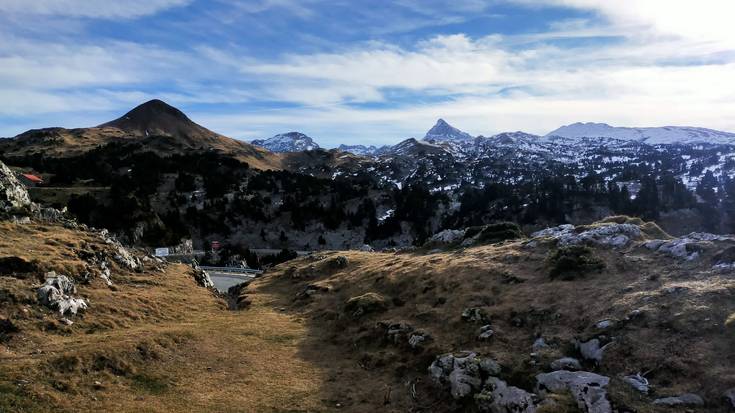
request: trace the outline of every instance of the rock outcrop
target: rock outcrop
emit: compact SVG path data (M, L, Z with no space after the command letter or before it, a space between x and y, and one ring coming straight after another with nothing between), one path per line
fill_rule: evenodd
M15 212L27 209L31 206L31 201L28 192L25 187L16 177L13 173L4 163L0 162L0 212Z
M480 365L480 360L475 353L469 352L461 352L463 353L447 354L440 356L433 362L429 368L429 372L432 378L437 384L444 385L448 385L451 394L454 399L462 399L480 390L482 383L482 379Z
M610 378L589 372L579 371L575 372L563 370L536 375L537 383L537 392L542 396L548 393L560 393L569 392L577 402L578 406L586 413L612 413L612 408L607 396L607 388Z
M481 392L475 396L475 402L480 412L491 413L535 413L536 410L532 394L522 389L507 385L507 383L495 377L489 377L486 382Z
M581 370L582 367L580 362L578 359L570 357L565 357L553 361L550 365L550 368L555 371L561 370L565 370L572 371Z
M687 393L677 396L667 397L654 400L653 404L657 405L673 407L696 406L704 406L704 400L699 395L691 393Z
M206 288L212 289L214 288L214 284L209 276L205 271L201 269L196 261L192 263L192 275L195 280L199 286Z
M649 241L644 244L645 248L676 258L692 261L698 259L703 249L703 243L715 241L735 241L732 237L723 236L709 233L695 232L688 235L670 240L666 240L658 239Z
M75 298L71 295L76 293L76 287L73 281L69 277L51 272L46 275L47 279L43 286L37 290L37 296L40 303L45 306L54 310L58 311L60 315L70 314L75 315L81 310L86 310L88 306L87 302L81 298Z
M648 380L639 373L639 374L627 376L623 377L623 381L629 385L636 390L643 394L648 394L649 390L649 384Z
M582 356L586 360L593 361L597 363L601 363L604 353L605 349L613 343L608 343L601 346L601 343L599 339L595 338L585 342L578 342L577 346Z
M550 238L556 240L559 246L564 246L588 244L609 246L615 248L625 247L632 240L641 238L642 232L639 226L632 224L602 223L591 227L580 232L572 225L567 224L542 230L531 234L532 239Z
M464 239L466 230L462 229L462 230L447 229L433 235L429 240L428 245L449 245L461 242Z

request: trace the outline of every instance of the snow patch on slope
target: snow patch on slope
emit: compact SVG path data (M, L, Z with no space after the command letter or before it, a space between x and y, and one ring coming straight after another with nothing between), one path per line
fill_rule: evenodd
M700 143L727 144L735 144L735 133L724 132L705 128L669 126L661 127L614 127L604 123L576 123L564 126L549 133L546 137L558 136L568 138L610 138L626 140L633 140L650 144Z

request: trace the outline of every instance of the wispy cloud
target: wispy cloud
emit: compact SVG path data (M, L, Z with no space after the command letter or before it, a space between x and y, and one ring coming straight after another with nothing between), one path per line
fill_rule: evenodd
M0 12L17 14L36 15L51 15L90 18L134 18L154 14L164 10L189 4L193 0L128 0L124 1L108 0L31 0L1 0L0 5Z
M735 7L727 0L705 0L701 3L648 0L610 2L601 0L461 0L448 7L446 1L388 0L381 8L345 0L266 0L210 3L220 7L191 15L190 30L178 29L179 21L164 26L174 34L140 36L133 19L179 6L204 7L200 2L183 0L129 1L123 7L106 1L42 0L30 2L0 0L0 11L50 19L63 15L75 25L61 37L19 32L18 25L0 30L0 135L17 133L19 125L48 126L50 121L100 123L109 113L119 114L142 100L158 96L184 108L194 119L215 130L239 138L263 137L287 130L303 129L327 145L344 142L387 143L409 136L419 136L440 116L475 134L489 134L511 129L542 133L573 121L603 121L625 125L692 124L735 131L735 37L725 16ZM492 16L501 5L519 16L531 9L538 19L548 7L553 17L522 30L503 30L503 25L525 24L525 19L492 21L497 25L471 24L479 16ZM95 35L91 25L79 27L79 17L130 21L129 36ZM217 42L197 32L216 33ZM235 30L244 22L249 22L242 31Z

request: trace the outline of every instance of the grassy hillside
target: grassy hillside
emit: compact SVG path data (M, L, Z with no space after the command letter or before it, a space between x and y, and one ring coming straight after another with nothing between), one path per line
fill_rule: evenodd
M87 266L79 251L110 251L97 235L52 225L0 223L0 257L19 257L31 264L26 272L3 270L0 276L0 319L9 321L0 337L0 411L144 411L305 412L309 411L388 412L476 411L471 399L453 400L446 387L434 385L426 370L439 354L468 350L497 361L502 368L499 377L514 386L533 392L536 374L549 371L549 363L563 356L582 358L574 343L596 337L610 342L600 363L582 360L582 369L611 377L608 396L616 410L641 412L684 411L652 405L655 398L690 392L700 394L708 404L694 411L728 411L721 398L724 391L735 386L734 358L735 330L725 324L735 311L735 281L730 273L713 270L714 261L733 258L733 241L698 241L699 258L688 262L640 247L648 238L667 236L648 224L641 238L621 249L599 246L583 250L597 264L563 278L550 276L557 247L549 239L507 241L499 244L429 251L369 253L365 252L332 252L304 257L280 265L239 292L240 311L228 310L228 300L196 285L189 268L175 264L160 268L152 262L136 273L112 264L112 288L98 278L78 286L78 295L88 299L91 307L66 326L57 315L37 304L34 292L46 271L53 270L79 278ZM641 395L621 380L624 375L644 373L653 387L649 395ZM552 411L577 411L563 394ZM477 338L483 324L491 325L495 335L484 341ZM411 333L425 338L414 347L407 343ZM538 338L544 338L546 347L531 348Z
M262 295L258 304L246 313L228 311L226 301L196 284L187 266L171 265L161 270L151 267L139 273L113 266L111 289L99 278L78 286L78 294L89 300L90 308L76 317L69 317L74 323L69 326L60 321L60 317L36 303L35 292L45 271L51 270L78 277L87 264L76 255L77 251L108 248L95 235L48 225L0 223L0 257L20 257L37 267L29 274L3 272L0 276L0 320L10 320L17 331L0 333L0 412L97 411L163 412L168 411L249 411L270 412L293 411L324 411L327 407L318 395L326 373L317 366L304 360L302 344L310 334L296 316L279 311L273 302L275 298Z

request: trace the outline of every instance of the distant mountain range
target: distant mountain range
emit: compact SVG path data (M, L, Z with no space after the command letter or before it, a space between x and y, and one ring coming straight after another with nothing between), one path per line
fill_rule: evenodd
M0 140L0 161L46 175L54 185L93 182L98 187L118 188L91 201L89 197L70 203L81 216L117 219L128 199L120 196L130 190L130 180L136 180L139 205L122 229L134 237L137 224L159 229L164 221L203 240L210 236L246 237L252 246L265 241L260 233L279 234L284 227L293 245L316 244L319 231L329 226L336 232L325 239L328 246L361 245L365 239L382 240L383 245L407 243L400 229L408 221L420 220L418 240L438 228L423 225L428 222L454 227L485 222L489 220L576 221L592 213L650 213L656 204L629 206L641 186L652 179L659 185L664 208L689 208L696 204L691 194L713 198L708 188L726 184L735 178L735 134L699 128L617 128L602 124L572 124L542 136L519 132L506 132L491 136L472 136L441 119L421 138L409 138L391 146L343 145L336 149L323 149L308 135L293 131L249 143L222 136L195 123L182 112L157 99L140 105L116 120L95 127L75 129L53 128L31 130L13 138ZM616 203L617 187L626 188L625 205ZM398 203L423 200L430 203L399 207ZM339 218L365 231L340 227ZM172 192L173 187L185 197L160 196ZM209 198L205 203L199 198L202 190ZM716 215L705 211L697 219ZM102 226L117 225L106 220ZM148 237L161 241L150 231ZM395 218L382 223L387 215ZM226 205L218 210L211 205Z
M705 128L668 126L662 127L614 127L604 123L573 123L575 124L560 127L545 136L557 136L571 138L596 138L600 137L639 141L649 144L685 144L698 143L727 144L735 144L735 133L724 132Z
M598 138L642 142L650 145L707 143L714 144L735 144L735 133L725 132L706 128L669 126L661 127L616 127L603 123L579 123L563 126L543 136L535 135L522 132L505 132L488 137L482 136L476 137L453 126L443 119L439 119L421 140L410 138L392 146L359 145L339 145L338 150L362 156L377 156L405 152L408 147L421 144L427 150L426 144L439 145L452 148L451 151L458 153L494 141L521 138L535 140L539 143L557 141L561 138L570 139ZM312 138L298 132L292 132L285 134L280 134L266 140L253 140L253 144L278 153L307 151L321 148Z
M288 132L290 133L279 134L265 140L253 140L251 144L262 147L276 153L309 151L321 148L311 137L299 132Z

